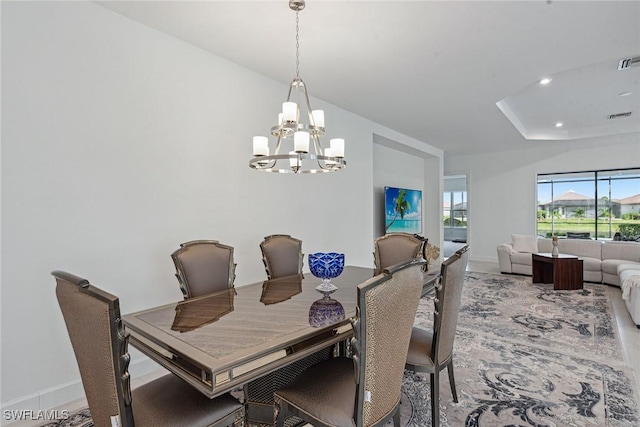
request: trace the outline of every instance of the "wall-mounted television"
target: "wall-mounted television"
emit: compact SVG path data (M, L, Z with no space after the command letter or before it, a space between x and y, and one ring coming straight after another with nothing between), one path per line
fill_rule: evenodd
M422 191L412 189L389 187L385 186L384 191L385 219L385 233L402 232L417 234L422 233Z

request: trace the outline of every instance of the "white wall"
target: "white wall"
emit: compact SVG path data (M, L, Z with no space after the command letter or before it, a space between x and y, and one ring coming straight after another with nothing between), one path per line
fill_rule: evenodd
M445 175L469 174L469 230L470 259L480 261L497 261L496 246L500 243L510 241L512 233L535 234L536 220L536 178L538 173L545 173L640 167L640 133L634 133L603 138L571 141L530 141L526 149L506 152L464 156L445 156Z
M345 253L348 264L372 266L373 134L383 135L410 146L425 145L314 98L313 108L324 108L329 136L345 137L348 168L341 173L318 176L297 176L259 173L248 168L252 136L266 133L286 94L287 87L192 46L134 22L94 4L83 2L2 2L2 353L1 403L30 410L50 408L79 392L79 375L55 296L51 270L63 269L85 277L121 298L121 309L125 313L181 299L169 254L182 242L200 238L216 239L235 247L238 285L265 278L258 245L267 234L288 233L302 239L304 253L334 249Z
M430 243L442 247L442 208L441 204L442 184L442 152L419 151L378 135L374 135L373 166L374 173L373 180L374 197L373 226L374 237L384 235L384 186L402 187L422 190L423 208L423 230L421 234L429 239Z

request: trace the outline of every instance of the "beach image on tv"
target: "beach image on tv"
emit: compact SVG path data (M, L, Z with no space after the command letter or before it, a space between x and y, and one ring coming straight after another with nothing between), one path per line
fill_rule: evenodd
M422 203L422 195L420 190L405 189L390 187L385 187L385 233L399 232L414 233L422 233L422 217L421 213Z

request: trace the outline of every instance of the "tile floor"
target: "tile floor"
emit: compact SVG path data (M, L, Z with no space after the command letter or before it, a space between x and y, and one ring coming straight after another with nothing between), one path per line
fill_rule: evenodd
M621 290L617 287L602 285L607 287L608 292L614 307L615 318L618 328L625 360L626 363L636 372L636 390L640 390L640 377L637 373L640 372L640 360L637 356L640 352L640 331L633 322L621 297ZM467 269L469 271L482 272L500 274L497 263L479 262L469 261ZM161 367L154 373L132 380L132 386L135 387L166 373ZM69 403L58 409L66 409L73 412L86 406L86 402L83 398ZM33 427L42 423L22 422L15 422L7 425L11 427ZM640 400L640 394L637 395Z

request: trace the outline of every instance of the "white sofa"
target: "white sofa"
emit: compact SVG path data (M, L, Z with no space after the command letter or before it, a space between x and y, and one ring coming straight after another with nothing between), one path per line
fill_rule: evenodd
M558 239L558 246L559 252L579 256L583 261L583 279L588 282L603 283L622 287L622 296L635 324L640 328L640 243L581 239ZM506 273L532 275L532 253L550 253L553 247L551 239L538 239L534 236L514 235L511 242L498 245L497 249L500 271Z

